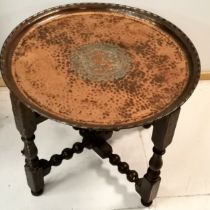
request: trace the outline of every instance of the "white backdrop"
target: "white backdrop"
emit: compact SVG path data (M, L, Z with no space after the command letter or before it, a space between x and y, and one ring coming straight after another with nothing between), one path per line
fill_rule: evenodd
M100 0L96 1L92 0L92 1L97 2L107 2L112 3L125 4L131 6L138 7L142 9L148 10L157 14L169 20L175 24L180 28L188 35L195 45L197 49L200 56L201 60L202 69L210 71L210 0L178 0L174 1L170 0L123 0ZM82 0L78 1L64 0L0 0L0 49L7 36L14 27L23 20L29 16L44 9L54 6L62 4L72 3L79 2L91 2L91 0Z

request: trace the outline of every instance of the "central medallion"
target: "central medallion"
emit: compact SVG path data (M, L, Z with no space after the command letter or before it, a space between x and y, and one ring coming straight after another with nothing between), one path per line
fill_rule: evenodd
M104 81L112 81L115 79L123 78L128 71L130 67L131 61L130 57L126 50L121 47L117 45L106 43L96 43L94 44L90 44L84 45L79 48L71 53L70 57L71 69L72 70L84 79L91 81L101 82Z

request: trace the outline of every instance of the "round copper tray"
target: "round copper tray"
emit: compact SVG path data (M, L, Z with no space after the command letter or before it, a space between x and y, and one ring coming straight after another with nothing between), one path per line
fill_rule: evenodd
M131 127L149 123L166 115L182 105L191 94L198 82L200 71L200 65L198 55L193 45L186 35L175 26L161 17L142 10L120 5L108 4L85 3L81 4L67 5L50 9L29 18L19 25L8 37L3 47L1 57L1 68L3 77L10 90L25 104L37 112L49 118L61 121L74 126L98 129L117 129Z

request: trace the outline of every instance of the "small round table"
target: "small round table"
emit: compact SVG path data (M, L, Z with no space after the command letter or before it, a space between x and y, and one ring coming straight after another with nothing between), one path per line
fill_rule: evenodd
M23 153L26 159L25 168L28 184L33 195L39 195L43 192L44 184L44 178L50 171L52 166L57 166L65 159L70 159L74 153L81 153L84 148L92 149L102 158L108 158L111 164L117 166L120 173L126 174L128 180L135 183L136 191L140 194L143 205L149 206L157 194L160 182L160 169L162 165L162 156L165 152L165 148L171 143L181 106L191 94L198 83L200 72L200 64L198 55L192 43L183 32L170 22L156 15L143 10L114 4L90 3L82 3L51 8L29 18L16 27L6 40L1 53L1 69L3 78L11 93L11 99L16 126L20 133L24 144ZM148 127L153 124L152 140L154 144L153 155L150 160L148 170L143 178L139 178L137 172L130 169L126 162L122 162L117 154L113 154L111 145L106 142L112 135L113 131L140 126ZM37 154L38 150L34 142L36 126L47 118L66 123L78 130L83 138L82 142L75 143L72 148L66 148L59 154L53 155L49 161L38 158Z

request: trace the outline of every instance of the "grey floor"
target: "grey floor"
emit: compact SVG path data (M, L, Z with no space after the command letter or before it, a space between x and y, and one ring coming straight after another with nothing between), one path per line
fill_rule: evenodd
M32 197L27 186L23 169L24 159L20 152L23 145L15 128L7 88L1 88L0 91L0 201L0 210L92 210L129 210L146 209L140 204L138 195L135 192L133 184L128 183L124 175L119 174L116 168L103 161L91 151L86 151L81 155L75 155L72 160L64 161L62 165L52 170L51 174L45 178L46 185L44 194L39 197ZM210 159L210 81L202 81L189 101L183 106L173 142L168 148L164 160L164 165L162 171L162 181L159 192L158 197L150 208L156 210L176 210L174 209L206 210L210 210L210 169L209 165ZM110 142L114 146L114 151L120 154L123 160L126 160L130 165L130 167L138 171L140 176L144 174L148 166L148 161L152 153L152 144L150 139L152 130L142 130L140 127L135 129L123 130L115 134ZM59 153L65 147L71 147L74 142L81 139L77 132L65 125L51 121L47 121L38 126L36 142L39 149L39 157L48 159L53 153Z

